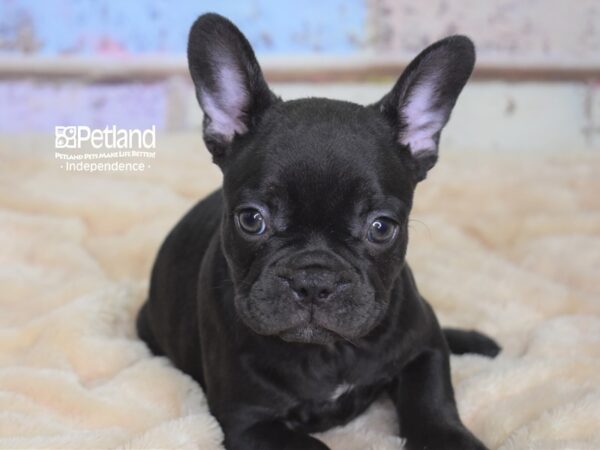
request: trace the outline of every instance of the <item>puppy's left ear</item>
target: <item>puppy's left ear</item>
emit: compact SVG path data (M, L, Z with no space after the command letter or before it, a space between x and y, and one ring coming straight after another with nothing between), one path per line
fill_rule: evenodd
M392 90L374 105L390 122L394 128L397 141L409 149L414 159L417 171L416 176L417 181L424 179L428 170L434 166L438 156L438 145L441 131L448 121L452 110L459 95L472 72L475 60L475 49L471 40L463 36L452 36L435 43L419 54L409 65L400 77Z

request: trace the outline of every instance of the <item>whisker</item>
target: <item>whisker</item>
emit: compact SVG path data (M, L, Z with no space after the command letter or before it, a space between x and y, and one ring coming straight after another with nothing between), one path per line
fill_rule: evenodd
M415 222L422 226L427 230L428 234L429 237L433 236L431 230L426 223L418 219L409 218L409 228L413 228L411 226L411 222ZM417 229L415 228L414 228L412 229Z

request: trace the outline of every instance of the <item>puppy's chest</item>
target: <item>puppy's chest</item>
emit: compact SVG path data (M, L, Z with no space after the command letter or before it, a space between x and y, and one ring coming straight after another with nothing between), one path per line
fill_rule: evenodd
M307 369L298 373L296 388L294 393L297 401L287 412L285 419L289 427L311 433L317 432L346 423L364 411L384 390L386 383L385 379L377 374L376 364L356 361L313 361L317 366L307 367Z
M360 414L383 392L384 384L380 382L367 385L355 385L343 382L325 392L321 391L319 396L311 396L307 399L302 400L287 412L285 420L291 428L310 433L323 431L333 427L345 424Z

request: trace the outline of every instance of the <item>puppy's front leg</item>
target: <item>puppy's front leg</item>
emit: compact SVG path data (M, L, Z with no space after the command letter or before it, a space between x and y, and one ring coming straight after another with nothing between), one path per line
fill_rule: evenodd
M405 367L393 384L390 393L398 411L401 436L407 439L406 448L412 450L486 450L485 446L467 430L460 420L456 406L450 376L449 356L443 349L433 349L424 352Z
M279 421L269 421L255 424L243 430L236 431L224 429L225 435L225 446L227 450L331 450L324 443L304 433L292 430L283 423Z

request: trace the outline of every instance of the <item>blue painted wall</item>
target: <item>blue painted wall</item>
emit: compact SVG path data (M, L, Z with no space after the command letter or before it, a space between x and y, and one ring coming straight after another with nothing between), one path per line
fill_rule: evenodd
M301 1L253 0L247 1L225 0L0 0L0 65L2 55L15 54L50 57L68 55L118 55L120 60L134 59L140 55L185 55L189 27L199 15L208 11L218 12L228 17L241 28L259 54L299 55L308 54L346 54L358 51L365 41L366 0L305 0ZM145 128L154 125L160 130L176 125L167 121L171 109L185 108L186 104L177 96L171 97L168 79L146 82L133 79L115 83L82 83L66 79L19 79L0 79L0 133L53 132L55 125L85 125L97 128L115 125L126 128Z
M312 0L294 1L260 0L239 1L233 0L185 0L179 1L157 0L0 0L0 53L12 53L50 55L76 54L81 55L108 54L184 54L188 31L195 18L204 12L213 11L227 16L239 26L259 53L276 54L294 54L321 53L346 54L358 50L365 41L366 0Z

